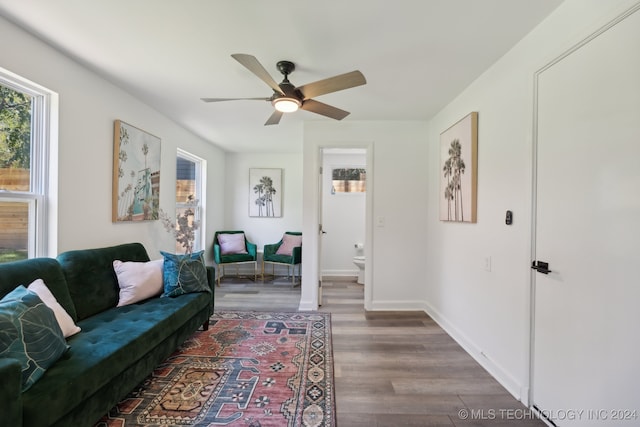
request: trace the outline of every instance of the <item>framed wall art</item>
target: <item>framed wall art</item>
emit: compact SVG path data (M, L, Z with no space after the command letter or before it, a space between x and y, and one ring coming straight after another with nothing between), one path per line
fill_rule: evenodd
M159 218L160 159L161 139L117 119L114 123L114 148L113 171L112 204L112 222L124 222L154 220Z
M440 220L444 221L477 223L477 170L478 148L478 112L472 112L440 134Z
M251 168L249 174L249 217L269 217L273 218L282 216L282 199L283 195L282 188L282 169L258 168Z

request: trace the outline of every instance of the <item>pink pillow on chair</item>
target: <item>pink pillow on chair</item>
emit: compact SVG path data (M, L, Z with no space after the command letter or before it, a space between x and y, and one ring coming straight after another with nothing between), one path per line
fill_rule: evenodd
M246 254L245 236L244 233L232 233L230 234L218 234L217 238L219 243L222 255L233 254Z
M276 252L277 255L286 255L291 256L294 247L300 247L302 244L302 235L296 235L284 234L283 236L282 243Z

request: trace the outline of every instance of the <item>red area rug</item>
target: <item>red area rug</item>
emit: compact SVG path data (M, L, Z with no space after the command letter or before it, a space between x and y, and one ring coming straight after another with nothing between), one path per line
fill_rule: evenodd
M157 426L248 426L255 427L278 426L335 426L335 403L334 399L330 315L326 313L280 313L219 311L212 316L209 330L197 332L163 363L136 389L98 422L97 426L106 427Z

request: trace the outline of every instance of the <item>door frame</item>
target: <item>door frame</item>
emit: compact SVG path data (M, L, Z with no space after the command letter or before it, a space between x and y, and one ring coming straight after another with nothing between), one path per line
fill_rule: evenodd
M310 311L317 310L319 305L319 285L321 277L321 272L319 268L320 245L318 228L320 223L319 210L320 197L319 190L321 176L318 169L322 166L322 150L326 148L357 148L366 150L367 176L367 187L365 221L365 267L364 306L366 311L371 308L374 282L374 244L373 225L374 159L374 143L358 141L330 142L305 142L303 153L303 233L305 237L305 245L313 249L308 251L303 251L301 295L299 310L304 311Z

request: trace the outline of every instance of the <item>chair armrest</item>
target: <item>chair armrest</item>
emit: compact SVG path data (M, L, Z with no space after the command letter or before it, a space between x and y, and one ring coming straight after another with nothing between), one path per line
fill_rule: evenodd
M252 257L254 261L257 259L257 245L247 240L246 239L246 243L247 251Z
M302 247L300 246L298 247L294 247L292 251L293 265L301 263L302 257Z
M221 252L220 245L216 243L215 242L213 246L214 258L214 262L219 265L221 262Z
M23 422L22 413L23 415L22 400L22 375L20 363L17 359L3 358L0 361L0 378L2 378L2 386L0 386L0 412L2 419L1 424L9 426L22 426Z
M269 244L265 244L264 247L263 257L268 257L274 255L281 244L281 242L277 242L279 243Z

